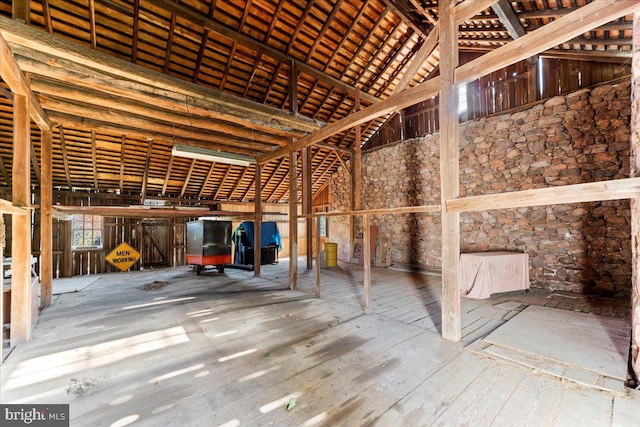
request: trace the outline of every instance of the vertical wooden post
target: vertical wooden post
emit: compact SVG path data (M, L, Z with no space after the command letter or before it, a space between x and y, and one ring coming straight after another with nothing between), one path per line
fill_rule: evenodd
M52 213L52 194L53 190L52 175L52 131L42 131L41 136L41 165L42 169L41 176L41 246L40 269L41 293L41 307L47 307L51 305L52 295L53 261L52 248L52 236L53 232Z
M361 210L361 126L359 125L355 127L354 153L351 156L351 197L350 210ZM351 254L355 241L356 236L355 231L355 216L349 216L350 234L350 242L349 253ZM356 89L355 98L355 111L360 110L360 93L358 89Z
M636 377L640 379L640 198L635 198L630 201L631 207L632 268L632 296L631 323L632 329L631 364ZM640 13L635 13L633 19L632 74L631 81L632 99L631 112L631 124L630 177L640 176Z
M291 73L289 85L290 109L293 113L297 114L299 109L298 102L297 80L298 76L298 66L296 61L292 61L290 67Z
M369 214L364 214L362 223L363 231L363 242L362 246L364 261L364 275L363 280L364 290L365 308L364 310L366 314L371 313L371 299L370 295L371 281L371 259L370 216Z
M0 277L0 343L0 365L2 364L4 357L3 358L4 336L4 301L4 268ZM2 209L0 206L0 259L4 259L4 247L6 239L5 230L6 230L5 226L4 217L2 213Z
M28 26L30 23L30 0L12 0L12 18L17 20L21 20L25 22Z
M457 102L454 76L458 61L458 49L457 26L454 15L455 0L441 0L439 4L440 10L440 58L441 88L439 101L440 117L440 160L442 239L442 334L445 339L456 341L461 340L461 320L459 283L460 279L459 263L460 243L460 234L459 213L446 211L446 200L458 197L459 193L459 152Z
M537 74L538 65L537 61L534 63L527 63L528 75L527 83L528 89L527 87L528 97L527 102L529 103L537 101L538 95L538 72ZM538 56L537 58L538 62L540 59Z
M320 298L321 287L320 276L320 245L321 241L320 232L320 218L316 216L315 221L315 261L316 259L315 268L316 294L316 298Z
M297 280L298 270L297 266L298 258L298 250L297 233L298 229L297 222L297 153L290 149L289 156L289 256L290 260L289 265L289 283L290 289L295 290L297 287Z
M312 177L311 173L312 169L311 159L311 147L306 147L301 150L302 158L302 212L304 215L308 215L312 213ZM313 265L313 219L308 217L305 221L306 247L306 257L307 263L306 268L311 269Z
M260 277L261 273L261 229L262 215L261 192L262 188L261 183L262 164L256 164L255 171L255 202L254 239L254 276Z
M28 340L31 334L32 316L36 315L32 310L31 255L31 214L26 215L14 215L12 219L12 281L11 304L11 347ZM29 207L31 198L30 171L30 127L29 104L27 96L15 94L14 99L13 158L12 181L13 206Z

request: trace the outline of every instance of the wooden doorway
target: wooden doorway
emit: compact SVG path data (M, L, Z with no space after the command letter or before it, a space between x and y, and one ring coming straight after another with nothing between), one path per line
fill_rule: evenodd
M169 221L165 220L144 220L141 222L142 234L141 254L143 261L143 268L156 267L167 267L171 265L168 258L170 235Z

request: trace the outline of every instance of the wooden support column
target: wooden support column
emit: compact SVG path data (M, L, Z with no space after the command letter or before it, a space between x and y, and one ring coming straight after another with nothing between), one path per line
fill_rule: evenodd
M262 213L261 194L262 190L261 179L261 174L263 165L256 164L255 175L255 207L254 209L255 213L254 228L254 276L260 277L261 273L261 233Z
M361 209L361 126L357 125L355 128L355 132L354 151L351 157L351 197L350 210L356 211ZM349 252L351 252L356 238L355 231L355 216L349 216L350 234L350 243ZM359 90L356 90L355 101L355 111L360 110L360 101Z
M320 298L321 291L320 272L320 245L321 241L320 232L320 218L316 216L315 221L315 271L316 293L316 297Z
M640 379L640 198L634 198L630 199L631 215L632 261L632 307L631 320L632 328L631 361L632 368L635 373L636 379ZM633 50L631 84L632 88L631 124L630 176L635 177L640 176L640 12L634 14L633 25Z
M17 20L21 20L25 22L28 26L30 23L30 0L12 0L12 18Z
M458 64L458 53L457 24L454 16L455 0L440 0L440 70L441 76L440 107L440 168L442 217L442 332L443 338L455 341L461 340L461 318L459 285L460 279L459 261L460 247L460 235L459 212L449 212L444 208L448 199L457 198L459 194L459 152L457 103L455 81L455 70Z
M367 314L371 313L371 295L370 297L371 289L371 259L370 216L369 214L364 214L362 223L363 231L363 242L362 246L364 263L364 275L363 279L364 291L365 306L364 310Z
M297 81L299 72L298 69L298 64L296 61L292 61L290 67L291 73L289 85L290 109L293 113L297 114L299 109L298 100Z
M312 158L311 147L306 147L301 150L302 158L302 212L304 215L308 215L312 213ZM309 271L313 266L313 218L308 218L305 220L306 226L305 232L306 236L306 257L307 263L306 267Z
M31 215L14 215L12 219L12 281L11 304L11 329L10 338L12 347L21 342L27 341L31 335L31 328L33 317L37 314L32 312L31 243ZM14 98L13 147L12 190L14 206L29 207L31 198L30 171L30 122L28 97L16 94Z
M290 289L295 290L297 287L297 279L298 271L297 264L298 260L297 223L297 153L290 149L289 156L289 259L289 283Z
M41 244L40 271L41 293L41 307L47 307L51 305L52 295L53 262L52 247L52 193L53 189L52 176L52 131L42 131L41 138L41 163L42 167L41 184Z

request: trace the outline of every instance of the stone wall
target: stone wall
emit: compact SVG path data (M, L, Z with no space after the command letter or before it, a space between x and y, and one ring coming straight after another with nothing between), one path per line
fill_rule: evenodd
M484 118L460 125L460 159L461 195L468 196L622 178L629 177L630 101L630 82L604 85L553 98L526 111ZM627 200L465 213L461 214L461 248L463 252L505 250L520 251L529 253L532 285L549 289L582 292L630 292L631 286L630 209ZM440 204L438 134L386 146L362 156L363 208ZM379 225L379 234L393 238L392 259L394 263L407 264L433 269L440 269L441 230L439 214L374 216L371 224ZM340 169L331 179L331 209L346 210L348 206L349 176ZM349 259L348 219L331 218L331 239L339 243L339 259Z

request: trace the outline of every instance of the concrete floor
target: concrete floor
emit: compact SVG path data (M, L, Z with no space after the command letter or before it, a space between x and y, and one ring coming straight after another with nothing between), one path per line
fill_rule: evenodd
M437 333L439 322L439 278L381 269L374 270L374 314L362 314L361 271L351 266L323 272L323 299L312 298L313 273L301 270L299 291L287 290L287 259L277 265L263 267L263 278L254 278L252 272L227 269L224 274L206 272L197 277L186 267L104 275L78 292L56 295L53 306L42 312L32 340L13 349L1 369L1 403L70 403L72 426L145 426L334 425L505 425L599 425L640 425L640 397L631 390L624 396L583 387L486 358L465 350L465 343L452 343L441 339ZM494 307L504 301L523 299L543 305L553 302L554 297L534 290L528 294L499 296L504 299L463 303L467 342L473 342L509 319L512 311ZM564 304L568 298L555 298Z

